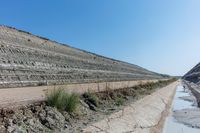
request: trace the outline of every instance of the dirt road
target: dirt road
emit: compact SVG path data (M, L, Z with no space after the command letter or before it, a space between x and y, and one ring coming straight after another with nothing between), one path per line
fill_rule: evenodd
M97 132L106 133L129 133L133 132L138 133L148 133L152 132L155 133L160 133L166 116L167 116L176 88L176 87L179 83L179 81L177 81L163 88L162 88L155 92L132 104L131 104L120 111L111 115L105 119L91 125L85 129L84 130L85 133L93 133Z

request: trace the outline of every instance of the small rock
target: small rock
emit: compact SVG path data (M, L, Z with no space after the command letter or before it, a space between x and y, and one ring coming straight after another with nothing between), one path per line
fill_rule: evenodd
M83 122L83 125L87 126L85 125L89 124L87 122Z
M65 123L64 128L68 128L68 125L66 124Z
M28 124L27 124L29 128L33 131L38 132L39 131L43 131L44 129L43 125L39 122L40 121L35 119L35 118L28 120Z
M39 114L40 115L38 115L40 120L43 121L44 121L46 117L46 113L43 109Z
M27 131L21 127L16 127L13 133L27 133Z
M0 133L5 133L6 131L6 130L5 126L1 125L3 126L0 126Z
M10 133L11 133L16 129L14 127L10 126L8 126L7 131Z
M13 125L12 121L14 120L4 117L4 121L7 127L8 126L12 126Z
M67 112L63 112L63 116L64 116L66 121L70 121L70 119L71 119L69 114Z
M98 111L97 110L96 106L90 103L88 103L90 109L94 111Z
M28 118L32 118L33 116L32 115L32 111L28 109L27 108L24 112L24 115Z
M56 128L56 123L52 118L48 117L46 119L47 123L45 125L48 127L52 129Z
M84 107L89 108L88 104L87 104L82 100L80 100L80 102Z
M15 119L14 118L12 122L14 123L12 124L17 124L17 120Z

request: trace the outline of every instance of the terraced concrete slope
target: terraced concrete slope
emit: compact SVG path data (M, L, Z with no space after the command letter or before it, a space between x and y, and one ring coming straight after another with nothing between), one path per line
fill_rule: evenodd
M32 86L43 85L63 84L72 83L96 82L103 81L117 81L126 80L149 79L158 79L166 77L164 76L147 70L136 65L131 64L97 55L92 53L70 47L45 38L39 37L26 32L9 27L4 26L0 26L0 87Z
M191 82L193 82L199 85L200 85L200 63L199 63L187 73L183 76L183 79L187 80Z

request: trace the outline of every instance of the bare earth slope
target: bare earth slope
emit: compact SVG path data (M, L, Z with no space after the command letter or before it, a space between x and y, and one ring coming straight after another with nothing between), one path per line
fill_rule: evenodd
M131 64L108 58L101 56L88 52L70 47L71 46L64 45L51 40L33 35L27 32L4 26L0 26L0 88L23 86L51 85L57 84L78 83L108 81L136 80L141 79L157 79L164 78L164 76L147 70L136 65Z

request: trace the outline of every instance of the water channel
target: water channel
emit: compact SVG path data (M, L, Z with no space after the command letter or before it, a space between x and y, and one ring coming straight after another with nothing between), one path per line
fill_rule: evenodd
M193 97L192 93L189 90L185 89L182 85L178 85L180 86L177 86L176 93L173 100L172 106L172 110L168 117L166 119L163 130L163 133L200 133L200 129L191 127L187 125L182 124L184 123L179 123L173 116L173 112L179 110L191 108L197 108L197 107L194 103L194 102L187 100L185 100L181 97Z

